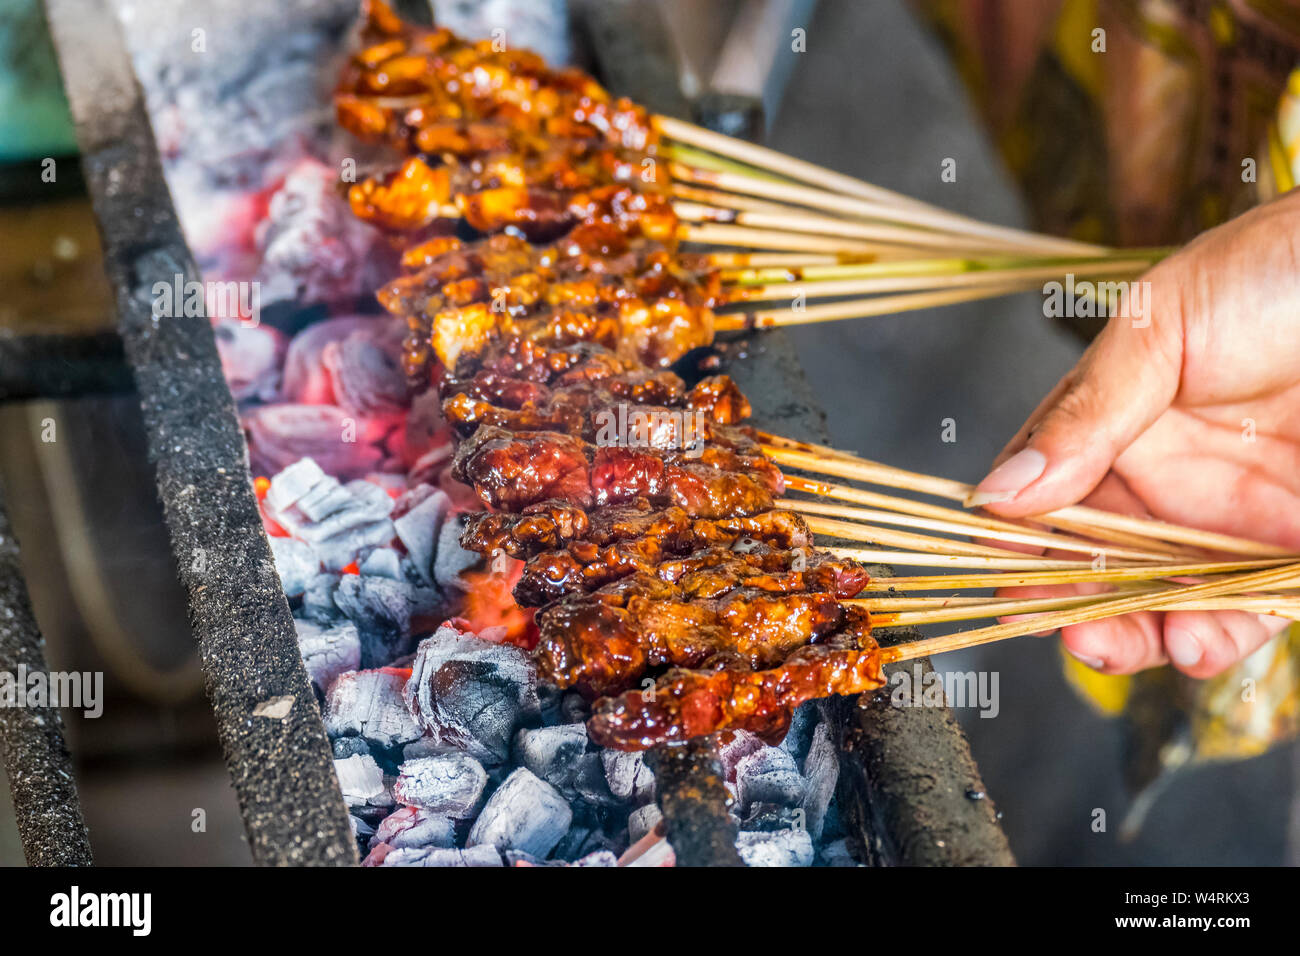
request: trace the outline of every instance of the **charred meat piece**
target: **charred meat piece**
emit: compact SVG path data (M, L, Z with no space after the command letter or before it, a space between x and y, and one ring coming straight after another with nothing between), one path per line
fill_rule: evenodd
M714 545L749 546L756 542L783 549L811 547L812 536L803 518L793 511L771 510L752 515L715 519L698 519L676 506L655 510L647 499L641 498L627 503L601 508L590 513L564 502L547 501L530 507L522 514L486 513L471 515L461 540L463 548L487 555L499 550L517 558L526 558L582 540L601 547L627 539L650 536L671 542L674 554Z
M713 518L755 514L771 509L773 495L783 491L781 473L765 458L739 455L726 449L706 448L704 457L694 461L690 453L641 449L596 447L564 433L548 431L516 433L497 427L484 425L458 447L453 466L453 477L472 485L482 501L495 508L518 511L554 498L583 507L623 503L643 497L657 505L677 505L696 517Z
M848 621L833 641L801 647L771 669L752 671L733 660L716 669L672 669L659 678L652 693L639 689L599 701L587 726L592 740L604 747L625 751L641 751L662 743L673 743L724 730L745 729L774 745L787 732L794 711L806 701L837 695L848 695L874 690L884 685L879 649L870 635L865 613L850 608Z
M671 389L648 377L639 375L630 381L628 376L618 376L593 385L583 384L555 390L541 402L525 399L518 409L496 404L463 391L443 400L443 416L462 435L470 434L480 425L493 425L516 431L560 430L598 445L664 449L699 450L702 458L704 443L713 439L714 425L708 410L684 404L663 405L653 399L672 396ZM747 436L721 433L719 439L743 446L747 454L757 453ZM475 382L476 390L505 390L499 379ZM507 402L524 397L528 388L509 388Z
M644 370L619 374L593 382L580 382L552 389L533 383L506 384L515 381L489 372L479 372L463 388L443 400L443 415L463 434L470 434L478 424L492 424L518 431L539 430L562 430L593 442L606 432L611 442L630 429L644 429L653 438L655 424L666 421L695 427L695 423L707 421L705 412L686 407L683 382L672 372ZM687 437L676 432L669 436L674 443L652 447L681 447Z
M589 341L601 343L621 355L651 365L665 365L690 349L708 343L712 337L712 307L721 297L716 273L683 267L661 242L623 237L608 223L589 222L576 227L559 244L535 247L516 237L498 234L474 243L451 248L423 242L402 257L417 271L394 280L377 293L382 305L408 323L411 349L433 350L446 367L454 367L462 352L477 353L498 340L519 336L554 345ZM352 192L367 195L366 184L358 184Z
M868 578L862 566L821 553L796 550L737 535L731 543L720 543L684 556L684 552L698 544L688 532L675 535L650 534L599 545L589 541L571 541L565 548L542 552L527 561L513 593L520 606L540 606L570 594L588 592L638 572L652 573L664 581L678 582L688 596L715 596L730 588L743 585L771 591L826 590L843 597L852 597L864 588Z
M585 508L593 504L594 496L591 484L591 464L588 458L590 447L579 439L557 432L534 432L522 437L503 429L484 425L458 447L453 464L453 477L471 485L482 500L493 507L515 511L549 499L557 499Z
M742 586L714 598L685 599L677 587L648 573L623 584L620 595L598 594L562 600L537 615L540 639L535 652L540 676L562 688L572 687L590 698L619 692L636 684L650 669L666 666L697 668L719 659L751 670L777 665L797 648L823 640L849 626L851 609L841 605L834 594L823 592L776 593ZM622 603L610 603L606 598L611 596Z
M466 41L445 28L428 28L402 21L382 0L365 0L359 47L349 60L334 100L340 124L361 138L410 151L440 151L475 157L484 145L505 139L511 146L544 144L558 140L589 140L642 151L657 140L647 110L626 99L613 97L590 77L575 68L550 68L540 56L525 50L498 49L495 40ZM499 126L507 128L505 135L494 131Z

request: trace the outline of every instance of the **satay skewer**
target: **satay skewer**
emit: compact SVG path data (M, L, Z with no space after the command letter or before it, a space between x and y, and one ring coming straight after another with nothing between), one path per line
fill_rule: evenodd
M1105 248L985 223L944 210L907 196L769 149L709 131L689 123L656 115L651 122L661 135L692 147L745 163L760 172L772 173L807 184L815 184L826 191L864 199L885 207L894 207L905 210L919 221L924 217L929 221L987 236L1028 243L1038 248L1054 247L1073 254L1088 254ZM711 185L721 185L716 178Z
M870 277L851 279L799 279L748 286L726 285L728 303L762 301L789 300L796 296L811 298L872 295L886 293L949 288L973 288L981 286L995 286L1013 282L1030 282L1041 283L1064 278L1068 272L1078 278L1117 280L1138 276L1150 265L1149 261L1140 259L1077 263L979 271L964 271L947 274L928 274Z
M958 523L880 510L837 505L832 503L794 499L784 499L781 506L805 515L812 530L818 533L820 524L824 532L843 539L873 541L874 524L884 524L942 533L956 534L1096 556L1100 555L1121 560L1151 562L1167 561L1168 554L1125 548L1098 542L1047 533L1035 533L1031 528L1010 531L999 528L980 528ZM863 530L855 532L850 523L863 525ZM821 518L842 519L823 524Z
M980 536L989 531L1001 531L1015 534L1032 532L1045 547L1067 546L1083 541L1124 545L1138 551L1156 555L1163 560L1199 558L1201 552L1149 538L1115 539L1122 537L1090 534L1086 528L1065 529L1069 534L1061 534L1041 526L995 518L987 514L939 505L853 486L811 479L801 475L784 473L783 477L787 491L807 493L823 499L827 498L918 517L929 518L970 529L966 534ZM787 499L801 502L805 499Z
M1018 620L881 648L881 660L886 663L905 660L983 645L1010 638L1049 631L1068 626L1157 608L1172 602L1197 600L1279 587L1293 587L1300 581L1300 564L1288 564L1279 568L1228 577L1224 579L1149 593L1112 597L1083 606L1037 614Z
M1022 599L953 599L947 604L908 608L906 598L849 599L845 603L867 608L872 614L872 622L874 627L919 626L976 619L1036 615L1046 612L1086 607L1105 608L1108 598L1113 600L1117 596L1075 595ZM1268 614L1295 619L1300 616L1300 600L1294 595L1267 594L1196 599L1173 599L1152 605L1150 609L1160 611L1187 610L1243 610L1259 614ZM1138 594L1167 594L1172 588L1143 588Z
M1251 561L1172 564L1117 568L1090 568L1064 571L1059 570L992 572L973 574L945 574L914 576L893 576L872 578L871 586L874 591L895 589L906 592L1004 588L1074 584L1134 582L1154 580L1175 580L1183 578L1209 578L1231 573L1266 569L1288 563L1285 559L1265 559Z
M789 326L893 314L948 305L1028 291L1041 285L1041 281L1020 281L946 290L882 296L828 304L717 315L715 326L716 331L735 331Z
M787 439L769 440L776 437L762 432L764 454L780 464L818 474L824 474L909 490L962 502L968 501L975 492L975 487L969 484L908 471L806 443L802 451L797 443ZM1060 519L1084 526L1114 530L1211 550L1246 555L1285 557L1294 555L1285 547L1226 534L1184 527L1150 518L1118 514L1084 506L1075 505L1031 517L1033 521L1051 525Z

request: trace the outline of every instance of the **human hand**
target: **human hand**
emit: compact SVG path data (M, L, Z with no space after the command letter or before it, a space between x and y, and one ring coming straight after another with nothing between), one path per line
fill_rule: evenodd
M997 460L968 503L1005 517L1026 517L1080 502L1111 511L1142 515L1300 549L1300 194L1298 190L1206 233L1143 276L1150 283L1141 319L1114 316L1077 365L1042 402ZM1239 611L1147 612L1064 628L1062 638L1068 651L1086 664L1107 673L1130 673L1169 662L1190 676L1204 678L1220 673L1289 625L1287 620ZM1015 588L1015 595L1028 597L1101 588Z

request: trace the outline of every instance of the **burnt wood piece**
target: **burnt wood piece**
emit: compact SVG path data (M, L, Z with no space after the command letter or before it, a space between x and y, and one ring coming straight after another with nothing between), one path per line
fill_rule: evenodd
M61 715L57 707L14 706L0 706L0 743L26 860L29 866L85 866L93 863L89 838L81 810L69 751L65 742ZM48 673L43 639L37 626L24 579L19 546L13 532L0 487L0 671L17 679L20 666L28 673Z
M154 283L200 278L181 232L164 178L142 97L114 15L104 0L47 0L46 9L59 57L104 250L105 270L116 296L118 326L135 379L159 492L228 767L241 807L254 861L274 865L344 865L356 862L356 850L319 710L300 656L290 609L282 591L252 491L245 442L206 317L152 317Z
M73 398L91 394L124 393L134 388L120 338L115 332L84 334L0 335L0 402L25 400Z
M714 736L692 739L681 746L658 746L647 755L647 763L655 774L657 801L664 818L666 838L673 848L677 866L744 866L737 850L738 825L728 812L730 799Z

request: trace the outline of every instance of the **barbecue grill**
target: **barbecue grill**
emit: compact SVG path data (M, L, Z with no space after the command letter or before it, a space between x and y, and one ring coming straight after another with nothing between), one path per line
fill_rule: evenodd
M152 318L154 282L199 278L165 182L141 82L128 49L150 48L150 56L184 72L191 26L201 22L209 45L224 58L247 58L225 66L235 74L258 70L261 50L245 41L251 36L311 37L337 47L356 9L350 0L277 3L274 12L255 2L130 4L129 19L108 0L46 0L47 13L60 60L117 308L117 336L68 339L47 336L0 340L0 399L19 400L131 389L139 398L158 490L225 756L254 858L260 864L349 865L358 858L320 714L298 649L291 612L281 588L251 486L245 442L206 317ZM863 862L878 865L986 865L1011 863L1010 852L961 731L948 709L891 706L887 689L866 700L832 700L822 706L838 732L841 763L838 800ZM57 711L0 711L5 757L27 858L33 864L85 864L92 861ZM652 754L667 835L682 865L740 865L716 747L708 738ZM690 115L665 55L667 35L648 31L645 5L619 2L574 5L599 75L614 89L669 115ZM818 442L826 440L824 417L783 332L758 336L727 369L753 401L755 425ZM0 670L44 667L39 638L0 498ZM645 53L602 45L601 38L630 36Z

